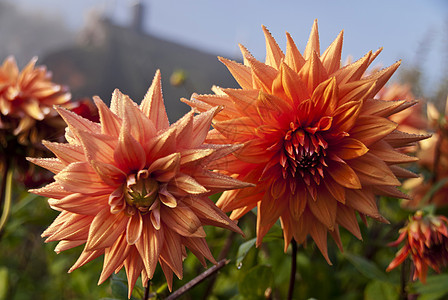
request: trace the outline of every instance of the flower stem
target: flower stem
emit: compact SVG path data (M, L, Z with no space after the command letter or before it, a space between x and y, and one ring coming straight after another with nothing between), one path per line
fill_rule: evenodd
M406 287L407 287L407 279L409 271L410 263L410 261L407 257L403 263L401 267L400 284L400 299L402 300L406 300L408 299L408 295Z
M145 287L145 291L144 295L143 300L148 300L149 296L150 288L149 280L147 283L147 286Z
M4 165L1 183L0 202L0 206L4 206L2 212L0 219L0 236L2 235L4 227L7 221L10 211L11 206L11 202L12 178L13 172L12 168L9 168L9 164L5 163Z
M231 261L226 259L225 259L221 259L218 263L196 277L174 292L164 300L173 300L178 298L185 293L195 286L215 273L225 266Z
M295 240L293 238L291 242L292 247L292 251L291 256L292 256L291 269L290 280L288 294L288 300L291 300L293 296L294 287L295 283L296 268L297 258L297 244Z

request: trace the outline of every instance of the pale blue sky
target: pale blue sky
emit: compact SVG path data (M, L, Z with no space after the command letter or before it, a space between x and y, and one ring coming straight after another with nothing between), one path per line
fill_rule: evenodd
M291 34L301 51L308 38L309 32L314 19L318 18L322 49L326 48L342 29L344 29L343 57L350 55L357 59L369 51L384 47L382 54L376 60L385 67L402 58L404 66L412 64L419 60L425 71L425 79L429 82L437 82L443 74L448 75L448 0L381 0L371 1L349 0L328 1L258 0L229 0L223 1L201 0L141 0L147 7L146 29L149 33L220 55L240 58L238 43L245 45L256 57L263 59L265 54L265 45L261 25L267 26L282 48L285 49L285 30ZM128 24L132 13L130 7L134 0L72 0L68 1L46 0L15 0L14 3L29 10L60 14L71 29L79 29L85 20L86 11L95 8L107 14L121 24ZM421 50L421 56L416 55L417 50Z

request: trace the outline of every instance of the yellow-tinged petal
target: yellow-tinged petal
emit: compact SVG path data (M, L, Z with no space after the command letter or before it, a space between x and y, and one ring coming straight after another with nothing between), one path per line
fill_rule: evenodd
M143 229L143 221L142 217L140 213L137 213L129 217L129 219L127 223L126 232L126 240L129 245L133 245L134 244L140 239Z
M319 39L318 26L317 19L315 19L311 30L307 45L304 52L304 56L305 60L309 60L314 54L314 52L318 56L320 56L320 46Z

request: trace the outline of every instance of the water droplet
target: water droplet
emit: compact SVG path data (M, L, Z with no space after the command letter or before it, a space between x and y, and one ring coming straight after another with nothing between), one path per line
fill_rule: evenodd
M237 269L241 269L242 265L242 262L239 262L237 265Z

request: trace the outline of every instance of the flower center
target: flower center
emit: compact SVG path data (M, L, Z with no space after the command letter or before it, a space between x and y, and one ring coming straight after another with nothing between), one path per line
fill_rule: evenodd
M283 149L280 155L280 163L283 167L282 172L285 179L289 173L292 177L296 177L298 173L307 185L310 185L312 179L316 184L320 184L320 179L324 177L323 168L327 166L325 162L326 150L328 145L319 133L310 128L296 128L292 122L285 136L283 144Z
M127 190L125 193L125 199L128 205L135 207L141 212L144 213L148 212L158 196L159 188L159 184L153 177L149 177L148 173L144 171L140 171L137 175L133 174L129 175L127 181Z

